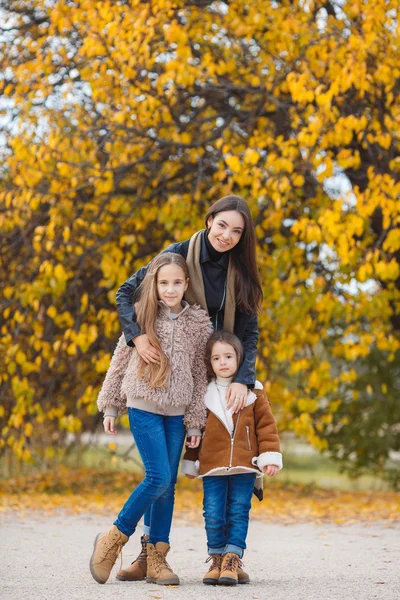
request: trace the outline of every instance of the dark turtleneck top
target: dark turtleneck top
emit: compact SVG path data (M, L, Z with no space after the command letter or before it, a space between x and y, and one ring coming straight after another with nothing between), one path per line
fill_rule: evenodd
M227 273L229 262L229 252L218 252L211 244L208 238L208 233L206 230L202 235L202 239L200 260L206 298L209 313L214 329L223 329L223 322L225 302L225 292Z

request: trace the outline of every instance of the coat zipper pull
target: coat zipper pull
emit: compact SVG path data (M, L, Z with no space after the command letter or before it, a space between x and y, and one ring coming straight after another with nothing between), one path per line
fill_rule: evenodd
M249 426L246 425L246 433L248 445L248 449L251 450L250 434L250 430Z

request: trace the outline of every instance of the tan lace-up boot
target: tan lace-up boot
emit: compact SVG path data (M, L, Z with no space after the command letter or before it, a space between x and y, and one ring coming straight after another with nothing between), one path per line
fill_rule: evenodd
M237 571L238 579L238 583L241 584L245 584L250 583L250 579L248 574L242 569L243 565L243 564L240 559L239 561Z
M122 569L117 573L116 578L121 581L141 581L145 579L147 574L147 553L148 535L143 535L141 538L142 549L136 560L132 562L130 566L125 569Z
M223 556L220 576L218 582L219 585L232 586L238 584L238 575L237 571L239 566L239 556L235 553L228 553Z
M171 568L166 561L166 556L170 549L170 546L166 543L158 541L156 545L148 543L147 548L147 570L146 583L153 583L161 585L179 585L180 583L178 576L174 574Z
M114 525L106 534L98 534L95 540L93 553L90 560L90 571L93 577L98 583L103 584L107 581L119 554L121 554L122 548L129 538L124 534Z
M206 561L206 563L212 561L208 571L205 575L203 579L203 583L207 585L217 585L220 575L222 559L222 556L218 554L211 554Z

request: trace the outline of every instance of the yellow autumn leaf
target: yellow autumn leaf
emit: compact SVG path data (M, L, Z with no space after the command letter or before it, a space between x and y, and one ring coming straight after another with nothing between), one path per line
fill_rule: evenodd
M253 149L248 148L250 149L247 149L244 156L244 160L245 164L253 165L257 164L258 161L260 157L259 153ZM231 168L233 171L232 167Z
M237 173L241 170L241 164L239 158L236 156L226 156L225 161L228 166L232 172Z
M32 424L30 423L26 423L25 426L24 433L26 437L30 437L32 435L33 429Z

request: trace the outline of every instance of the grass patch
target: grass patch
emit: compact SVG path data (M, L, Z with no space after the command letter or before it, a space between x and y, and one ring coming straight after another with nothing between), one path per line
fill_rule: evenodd
M3 479L11 480L17 476L28 477L58 471L73 470L77 473L84 472L88 473L95 472L120 474L132 481L140 480L143 474L143 468L141 460L136 448L132 448L132 443L122 443L110 442L96 445L78 446L71 446L64 455L42 464L32 465L22 464L8 456L0 458L0 472ZM316 452L310 446L284 442L282 451L283 455L284 468L274 481L285 486L296 485L329 489L337 489L345 491L385 491L389 489L388 483L377 476L367 475L355 479L340 471L340 465L331 459ZM77 491L82 482L78 476L73 489ZM182 481L187 481L183 476ZM268 479L268 485L272 482Z
M66 514L102 514L111 518L117 515L126 499L141 479L141 474L119 470L77 469L69 469L64 466L51 471L30 473L29 475L0 480L0 510L3 514L10 513L21 519L40 518L61 511ZM264 501L260 502L253 497L252 518L266 522L287 524L302 522L348 524L359 522L365 524L376 521L385 521L388 526L394 526L400 519L399 495L394 492L346 491L335 489L325 489L312 484L303 485L268 479L264 487ZM201 481L181 478L176 489L174 519L184 523L191 522L202 526L202 488Z

